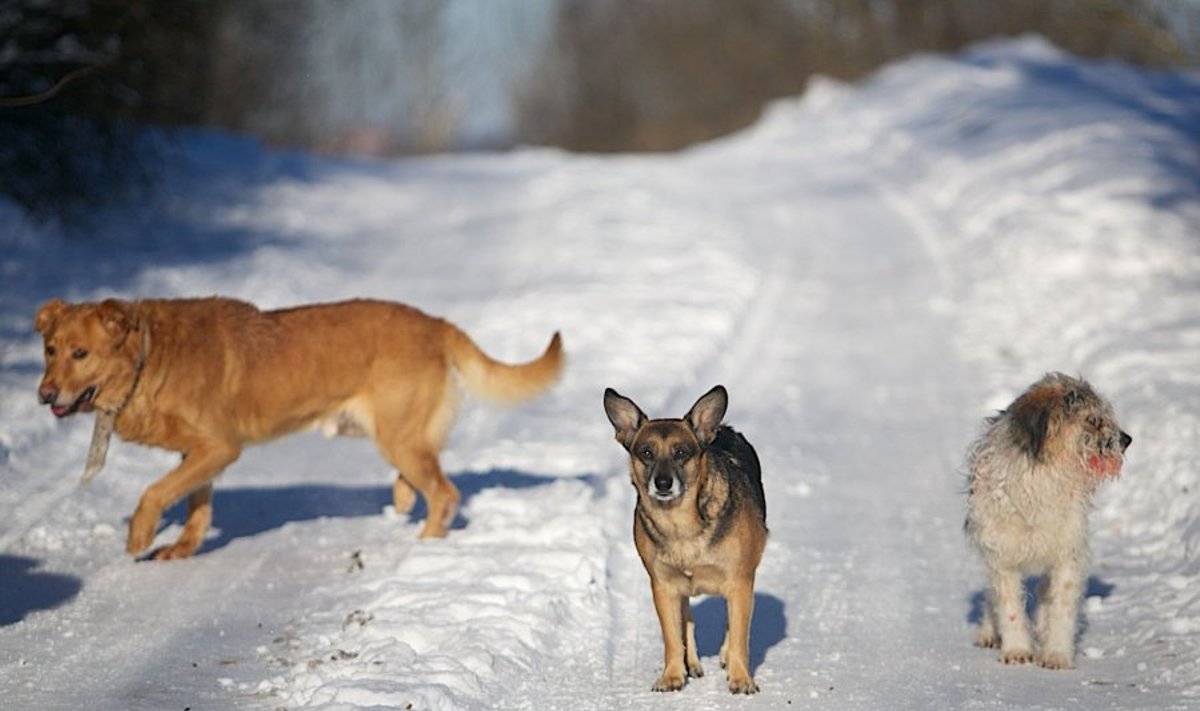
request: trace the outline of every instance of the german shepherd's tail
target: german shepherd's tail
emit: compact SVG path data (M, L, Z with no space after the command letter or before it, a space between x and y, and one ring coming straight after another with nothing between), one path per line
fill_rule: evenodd
M522 364L512 365L496 361L483 352L463 331L448 322L444 337L445 346L451 365L459 374L466 390L473 395L490 401L509 404L526 400L547 390L560 378L565 359L560 333L555 332L543 354L534 360Z

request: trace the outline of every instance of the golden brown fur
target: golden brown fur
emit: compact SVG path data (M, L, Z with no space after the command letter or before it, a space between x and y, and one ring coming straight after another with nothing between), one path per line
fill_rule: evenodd
M725 389L719 385L699 400L684 418L648 420L635 403L610 389L605 392L605 408L620 443L630 452L631 478L639 497L634 517L634 542L649 577L664 644L664 668L653 689L660 692L682 689L688 676L702 677L689 598L699 594L722 595L727 601L729 624L719 657L727 672L730 692L751 694L759 691L749 668L749 631L754 599L754 577L766 543L765 506L757 457L749 443L731 428L719 425L727 404Z
M40 308L34 321L46 344L46 371L38 393L59 417L95 409L116 413L116 431L123 439L182 453L182 463L146 490L129 524L128 552L138 554L151 545L163 510L187 495L190 511L179 541L156 552L156 559L187 557L197 550L210 523L212 480L239 456L242 446L275 438L303 428L319 427L329 434L370 436L399 473L393 491L397 511L409 511L418 491L426 498L429 514L421 536L442 537L456 512L459 494L436 460L453 419L456 403L455 372L470 393L500 401L516 401L543 392L557 380L564 360L558 333L541 357L527 364L512 367L490 359L456 326L399 303L360 300L263 312L248 303L222 298L68 304L56 299Z

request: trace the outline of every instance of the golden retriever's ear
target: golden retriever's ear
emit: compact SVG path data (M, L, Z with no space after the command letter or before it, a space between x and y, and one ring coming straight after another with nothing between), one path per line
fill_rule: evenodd
M47 330L51 327L61 313L67 306L65 302L60 299L53 299L40 307L35 316L34 325L36 330L40 333L45 334Z
M106 330L115 335L124 335L133 329L134 320L129 303L113 299L107 299L97 307L97 313Z

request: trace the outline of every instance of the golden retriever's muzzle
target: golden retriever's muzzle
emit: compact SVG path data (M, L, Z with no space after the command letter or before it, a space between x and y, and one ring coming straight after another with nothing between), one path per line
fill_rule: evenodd
M59 418L66 417L80 411L88 412L93 409L92 404L97 391L97 386L93 385L86 388L76 399L65 405L57 403L62 392L53 384L49 383L39 388L39 399L42 404L50 405L52 413Z

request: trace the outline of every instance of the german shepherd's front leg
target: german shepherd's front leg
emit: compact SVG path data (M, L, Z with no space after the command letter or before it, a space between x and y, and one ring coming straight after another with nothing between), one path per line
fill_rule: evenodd
M236 445L220 442L209 442L194 448L185 455L180 465L146 489L130 521L127 551L135 556L146 550L153 541L163 511L184 496L210 485L211 480L239 457L240 450ZM196 517L190 516L180 543L187 547L194 541L197 548L207 528L211 515L210 501L206 501L202 492L192 510ZM162 557L185 557L193 552L180 549L177 554Z
M675 691L683 688L686 678L684 639L685 631L683 625L682 612L683 596L672 586L653 578L651 582L654 603L660 623L664 646L664 667L660 677L653 686L653 691Z
M690 602L688 596L684 595L681 598L681 607L682 617L685 628L685 660L688 675L693 678L699 678L704 676L704 672L700 662L695 637L695 622L692 614Z
M753 576L748 580L734 580L727 593L728 624L726 640L724 645L728 683L731 692L737 694L754 694L759 690L750 673L749 664L749 629L753 611Z

